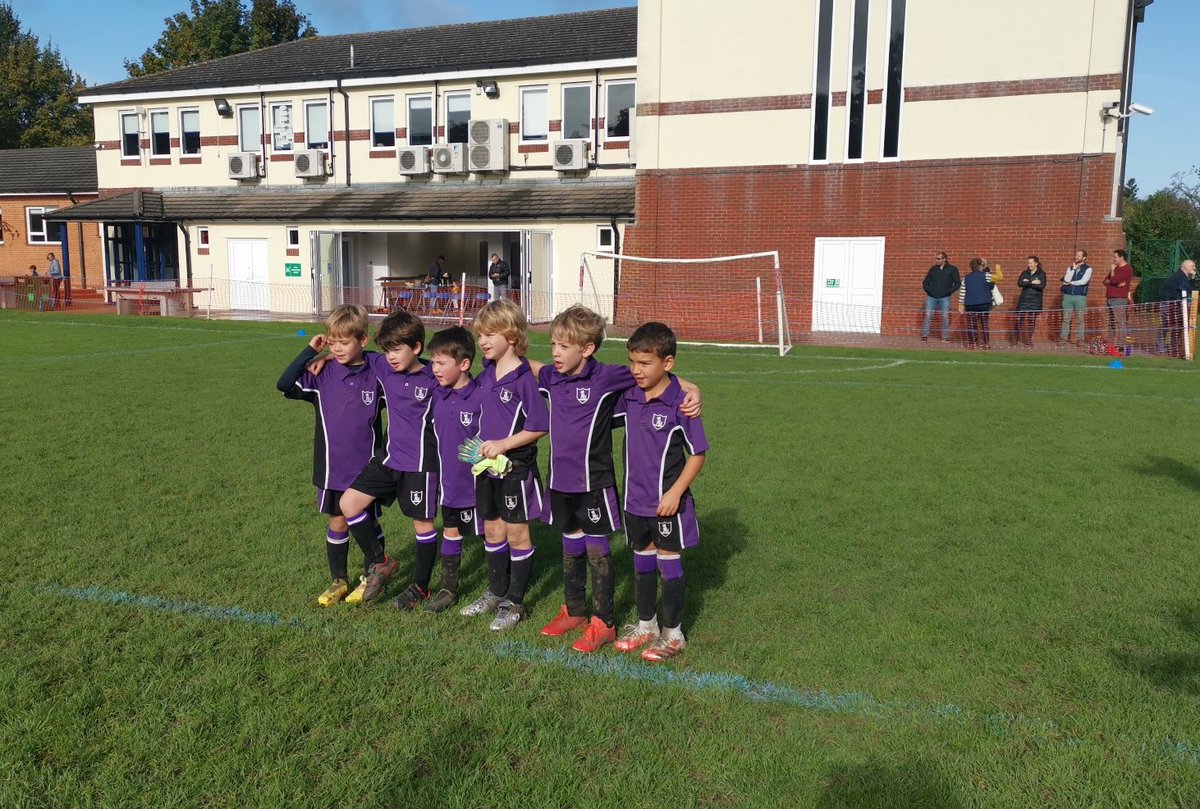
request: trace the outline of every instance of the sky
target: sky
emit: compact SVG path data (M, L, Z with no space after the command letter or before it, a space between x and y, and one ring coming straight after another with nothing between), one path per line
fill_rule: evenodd
M1200 0L1157 0L1149 7L1138 37L1132 101L1154 109L1152 117L1136 116L1131 120L1126 176L1136 179L1143 195L1171 184L1172 175L1200 165L1200 63L1195 44L1196 31L1200 31ZM188 0L8 0L25 28L58 47L69 65L92 85L125 79L124 60L139 57L162 34L165 18L188 7ZM630 0L374 0L297 0L297 6L310 17L319 34L334 34L559 13L634 4Z

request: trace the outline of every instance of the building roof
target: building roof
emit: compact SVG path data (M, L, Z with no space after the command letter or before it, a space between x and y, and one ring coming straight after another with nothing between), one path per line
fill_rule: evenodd
M461 71L500 72L509 67L636 58L637 8L630 7L548 16L308 38L164 72L88 88L83 97L211 88L254 86L341 79L399 76ZM351 46L355 56L351 67Z
M181 222L268 221L272 222L500 220L604 218L633 216L634 208L634 183L631 179L619 181L505 183L492 185L433 187L418 186L386 189L355 189L265 190L193 193L133 191L54 212L45 217L53 221L162 221Z
M60 194L86 192L96 193L98 185L95 150L92 146L81 147L55 147L0 150L0 194Z

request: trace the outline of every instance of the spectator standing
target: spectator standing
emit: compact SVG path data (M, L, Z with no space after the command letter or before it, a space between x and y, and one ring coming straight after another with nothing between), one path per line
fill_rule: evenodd
M53 252L47 254L49 264L48 269L48 275L51 280L51 296L49 308L58 308L62 298L62 286L64 277L61 265Z
M501 260L498 254L494 253L490 256L491 262L488 268L488 277L492 284L492 302L507 298L510 281L510 268L507 262Z
M922 332L922 341L928 341L930 324L934 311L940 312L942 327L942 342L949 342L950 301L952 296L962 286L958 268L948 262L948 255L943 251L935 255L936 263L930 267L923 281L923 288L926 294L924 322Z
M1185 305L1181 301L1190 300L1196 269L1195 261L1185 259L1177 272L1168 278L1161 288L1160 303L1160 341L1159 352L1183 357L1185 353L1182 341L1182 331L1186 326L1183 310Z
M1043 295L1046 283L1046 275L1037 256L1032 255L1027 258L1027 267L1018 278L1017 285L1020 292L1016 307L1016 340L1031 347L1037 320L1043 305Z
M1113 268L1104 279L1111 337L1113 344L1120 345L1130 342L1127 325L1127 311L1133 269L1127 260L1128 254L1125 250L1119 249L1113 252Z
M1078 318L1075 334L1075 344L1084 344L1086 329L1085 323L1088 287L1093 270L1086 262L1087 254L1085 250L1076 250L1073 262L1064 273L1062 287L1063 296L1062 305L1063 317L1060 335L1062 343L1070 342L1072 316Z
M980 258L973 258L970 262L970 271L964 279L959 292L960 304L960 311L965 311L968 347L973 351L978 341L983 350L990 350L989 320L992 303L992 289L994 285L989 278L984 260Z

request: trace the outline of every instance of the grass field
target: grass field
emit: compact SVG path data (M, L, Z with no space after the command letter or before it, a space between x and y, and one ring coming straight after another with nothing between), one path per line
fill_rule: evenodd
M1197 373L1185 363L1136 359L1113 371L1101 359L796 348L789 356L684 346L677 370L702 386L711 455L695 488L704 540L687 558L689 651L667 667L653 667L609 651L585 659L536 631L561 604L558 537L541 529L528 623L500 638L459 615L400 615L389 608L317 610L313 600L326 583L322 522L311 506L311 407L278 396L275 378L305 343L295 325L0 314L7 357L0 364L0 581L0 806L841 807L1200 806L1200 587L1195 502L1200 483L1200 433L1193 426ZM397 511L383 519L404 571L412 568L412 540ZM484 587L481 546L467 543L464 591ZM617 621L633 620L632 573L618 578ZM600 358L621 363L623 345L610 342ZM631 569L629 550L615 542L618 570Z

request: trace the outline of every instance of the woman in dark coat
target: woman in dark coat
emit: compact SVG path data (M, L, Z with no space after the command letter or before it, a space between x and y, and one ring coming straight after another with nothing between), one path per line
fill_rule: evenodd
M1046 275L1037 256L1030 255L1027 260L1028 267L1020 276L1017 282L1020 293L1016 308L1016 339L1028 346L1032 346L1032 339L1038 317L1043 307L1043 294L1046 283Z
M968 348L973 350L978 341L984 350L990 350L989 320L992 303L992 289L994 285L990 279L990 274L986 272L986 263L980 258L973 258L970 262L970 271L963 279L963 283L959 290L960 300L960 312L965 312L966 318Z

